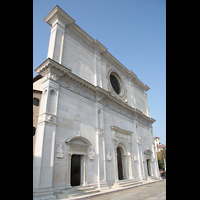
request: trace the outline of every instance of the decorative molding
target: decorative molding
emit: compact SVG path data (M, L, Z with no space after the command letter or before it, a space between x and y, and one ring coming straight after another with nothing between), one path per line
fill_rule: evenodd
M85 138L81 136L77 136L72 138L71 138L65 141L66 142L68 146L68 150L71 152L78 152L86 154L89 147L90 145L91 147L91 143Z
M51 26L57 21L61 21L64 25L65 27L68 24L75 23L75 20L72 18L64 11L57 5L52 9L52 10L43 20Z
M48 121L53 121L53 115L49 115L48 117Z
M154 153L149 149L148 148L143 152L145 153L143 154L150 155Z
M94 49L92 53L95 53L94 50L98 51L101 55L101 56L105 57L111 62L115 65L115 67L122 71L128 77L135 83L140 87L146 91L150 89L146 84L142 83L132 71L127 69L124 65L117 60L114 56L107 51L108 49L103 45L96 39L94 39L87 33L76 24L74 19L71 17L64 11L58 6L55 6L50 12L43 20L51 26L53 26L57 23L61 25L63 28L67 28L64 30L68 30L73 33L69 35L72 36L73 34L77 35L79 38L83 38L85 42L91 45L92 49Z
M133 133L133 132L125 130L115 126L111 126L111 129L115 132L112 132L116 134L116 131L129 135Z
M48 73L52 72L52 71L57 74L57 76L61 77L61 76L65 75L70 72L71 72L71 70L62 65L55 61L50 58L47 58L40 66L35 69L35 71L39 74L43 76L44 76L48 77L46 79L50 78L49 75L45 75ZM54 76L55 78L55 75Z
M147 120L150 126L152 126L150 125L156 121L154 119L149 117L144 114L139 110L130 106L126 103L125 104L125 99L116 98L116 97L111 95L110 92L107 91L103 89L98 86L95 86L83 79L79 77L72 73L70 69L67 68L53 60L49 58L47 58L39 67L34 70L42 76L46 76L48 81L48 79L54 80L50 78L49 77L49 73L56 74L58 75L56 76L61 78L61 77L65 76L66 80L65 89L69 89L71 92L70 87L71 84L70 81L74 81L84 87L86 87L87 92L85 96L81 94L78 94L86 98L91 99L91 96L90 96L92 92L95 92L98 97L95 101L99 101L102 103L105 101L109 100L121 106L125 109L127 109L135 114ZM54 78L55 80L55 76L54 74ZM110 72L111 73L112 69ZM123 99L124 101L121 100Z
M87 152L88 146L79 144L75 144L71 143L70 145L69 143L69 149L67 150L72 151L85 152Z
M107 79L107 84L108 90L111 94L111 95L120 100L126 103L127 103L127 99L126 90L124 82L124 78L117 70L113 68L109 65L108 64L106 65L107 71L106 77ZM117 79L119 83L120 87L120 93L118 94L115 92L111 84L110 77L111 74L113 74Z
M38 117L38 124L44 122L52 123L52 124L56 125L56 117L58 116L48 113L45 112L45 113L40 114Z

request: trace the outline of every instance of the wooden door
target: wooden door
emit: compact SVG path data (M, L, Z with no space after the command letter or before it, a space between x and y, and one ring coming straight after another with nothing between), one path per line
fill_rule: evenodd
M71 162L71 186L76 186L80 185L80 179L81 169L80 165L81 167L81 162L80 155L72 155Z
M117 148L117 155L118 169L118 176L119 180L122 180L123 179L123 175L122 162L122 157L121 152L119 148Z

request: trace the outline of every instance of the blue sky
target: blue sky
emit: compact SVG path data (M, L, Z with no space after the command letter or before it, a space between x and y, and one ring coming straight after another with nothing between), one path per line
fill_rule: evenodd
M42 20L57 5L59 6L76 21L76 24L89 34L92 38L96 39L104 45L112 55L116 58L127 68L133 71L142 82L148 85L150 89L147 93L148 100L151 117L156 120L153 125L154 136L160 137L161 144L166 144L166 0L33 0L33 70L38 67L47 57L48 48L50 33L50 26ZM37 75L36 71L33 71L33 77Z

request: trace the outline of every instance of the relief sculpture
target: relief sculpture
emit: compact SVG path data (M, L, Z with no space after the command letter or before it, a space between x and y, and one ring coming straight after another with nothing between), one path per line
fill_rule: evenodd
M60 144L56 152L57 152L57 158L63 158L64 156L64 152L62 146L62 144Z

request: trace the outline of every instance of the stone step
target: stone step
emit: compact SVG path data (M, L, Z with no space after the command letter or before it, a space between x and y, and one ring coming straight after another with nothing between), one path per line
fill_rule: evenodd
M68 194L79 191L83 191L94 190L95 188L91 186L77 186L70 188L62 191L62 194Z
M161 180L163 178L160 177L158 178L154 176L151 176L146 179L150 181L153 180Z
M61 194L57 194L57 198L60 199L68 199L78 197L82 197L80 196L96 193L100 191L98 190L97 190L93 187L88 187L90 186L85 187L81 186L82 187L74 187L70 189L66 190L63 190Z
M143 183L142 182L142 181L135 179L129 179L127 180L121 180L113 185L115 187L120 187L118 188L123 187L123 188L126 187L132 186L135 185Z

